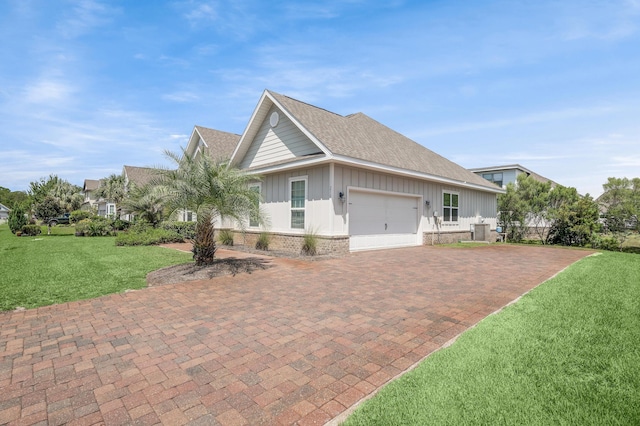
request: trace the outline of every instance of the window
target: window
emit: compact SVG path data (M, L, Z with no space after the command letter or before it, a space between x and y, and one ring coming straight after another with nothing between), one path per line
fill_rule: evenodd
M498 186L501 187L503 186L503 173L486 173L482 175L483 178L491 182L492 182Z
M251 214L249 220L249 226L252 227L258 227L259 225L259 216L256 214ZM258 184L253 184L249 185L249 189L259 194L261 193L261 187L260 183L256 183ZM260 201L258 200L257 201L256 208L258 211Z
M291 228L296 229L305 229L305 209L307 186L307 177L295 178L290 179Z
M443 222L458 222L459 200L459 196L457 193L447 192L443 192Z
M108 216L113 218L115 215L115 204L108 204L107 209L107 214Z

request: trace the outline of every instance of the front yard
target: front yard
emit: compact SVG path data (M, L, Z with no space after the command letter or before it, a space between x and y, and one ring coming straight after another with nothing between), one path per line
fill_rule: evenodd
M0 226L0 310L12 310L18 307L30 308L82 299L91 298L132 289L138 289L146 286L145 277L147 273L166 266L190 262L192 255L158 247L115 247L115 237L107 237L81 238L73 236L73 227L57 226L52 228L52 235L47 235L47 229L43 226L43 234L36 237L17 237L13 235L6 224Z

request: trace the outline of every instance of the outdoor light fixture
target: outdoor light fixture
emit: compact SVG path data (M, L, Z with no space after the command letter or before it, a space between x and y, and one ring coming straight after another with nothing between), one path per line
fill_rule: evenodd
M343 192L339 192L339 198L341 202L345 202L344 192L343 194Z
M425 201L425 205L427 209L430 208L430 202L431 201L427 200Z

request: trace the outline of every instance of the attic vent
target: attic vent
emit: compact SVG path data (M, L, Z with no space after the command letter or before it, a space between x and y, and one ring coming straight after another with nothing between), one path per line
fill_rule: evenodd
M275 111L271 114L270 119L270 123L271 127L275 127L278 125L279 121L279 116L278 112Z

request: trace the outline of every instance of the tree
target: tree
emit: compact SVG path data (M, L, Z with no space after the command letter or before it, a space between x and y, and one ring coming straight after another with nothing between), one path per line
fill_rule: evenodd
M12 233L16 234L15 233L23 228L27 223L27 219L24 211L21 206L16 206L9 212L8 223L9 227Z
M526 228L525 223L527 211L527 207L517 192L517 186L513 183L508 183L506 190L506 194L501 194L498 198L499 222L506 234L507 241L519 242L526 236Z
M0 186L0 203L10 208L19 205L26 209L29 198L26 192L22 191L11 191L10 189L6 188Z
M126 194L125 189L125 180L123 175L112 174L112 175L100 180L100 185L95 192L97 196L115 204L116 212L119 205L125 197Z
M60 204L59 200L52 196L48 195L40 202L34 205L34 214L39 220L47 221L52 218L60 216L65 212L64 209Z
M550 223L548 216L549 194L552 185L548 182L541 182L524 174L517 176L517 183L508 183L507 188L507 193L499 196L498 207L500 214L500 222L509 241L519 241L525 238L532 230L544 244Z
M249 183L258 179L232 167L225 162L215 162L205 154L193 159L183 150L182 155L166 151L166 155L178 166L175 170L162 170L157 183L161 184L166 192L165 199L171 213L185 208L197 213L196 237L193 241L193 253L197 265L208 265L214 262L216 248L214 236L214 221L218 218L233 218L242 228L252 214L261 223L263 219L259 211L260 194L249 188Z
M41 211L49 209L53 199L58 205L57 211L68 212L79 209L84 199L81 194L82 188L54 175L51 175L47 178L41 178L39 181L31 182L28 192L33 202L33 207L35 211ZM46 200L49 205L46 208L38 206Z
M631 179L610 177L603 187L604 192L599 199L600 205L603 211L602 217L606 230L614 235L621 246L633 229L640 232L640 178L635 178Z
M554 244L558 244L570 246L584 246L590 243L594 234L599 228L599 213L597 204L590 195L580 196L575 188L558 185L553 189L549 195L550 204L549 217L552 222L549 232L548 241Z
M140 187L134 185L129 191L127 196L122 202L123 209L141 219L151 224L156 228L163 218L164 206L166 202L165 199L166 194L162 186L152 185L145 185Z

